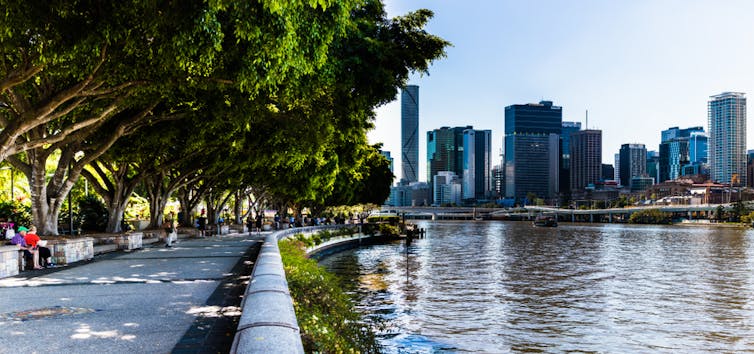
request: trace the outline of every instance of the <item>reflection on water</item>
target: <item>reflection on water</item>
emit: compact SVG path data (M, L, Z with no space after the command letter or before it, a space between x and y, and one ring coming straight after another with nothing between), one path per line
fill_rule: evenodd
M640 226L604 224L562 224L557 228L534 228L529 223L483 222L426 222L419 225L427 229L427 238L415 241L407 250L402 243L372 246L340 253L323 260L321 264L352 282L357 290L360 307L369 317L383 319L388 326L380 333L387 352L413 353L543 351L637 352L754 351L754 295L752 231L725 228Z

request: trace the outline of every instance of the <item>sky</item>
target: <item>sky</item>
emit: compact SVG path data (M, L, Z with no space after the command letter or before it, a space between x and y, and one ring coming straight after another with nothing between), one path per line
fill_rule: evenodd
M448 56L433 63L427 75L413 74L408 82L419 86L419 181L426 181L426 132L445 126L453 127L471 125L476 129L492 129L492 165L499 165L504 129L504 108L509 105L532 103L548 100L563 108L563 120L581 122L583 130L588 109L588 128L602 130L603 163L612 163L622 143L644 143L648 150L659 150L660 132L671 127L703 126L707 130L707 103L710 96L730 91L746 93L750 100L754 95L754 1L634 0L509 1L505 0L384 0L388 17L398 16L420 8L430 9L436 14L426 27L427 31L451 42L453 46L446 50ZM376 128L368 133L370 143L380 143L394 157L394 174L401 177L400 138L400 107L399 94L394 101L377 109ZM747 148L754 148L754 125L747 123Z

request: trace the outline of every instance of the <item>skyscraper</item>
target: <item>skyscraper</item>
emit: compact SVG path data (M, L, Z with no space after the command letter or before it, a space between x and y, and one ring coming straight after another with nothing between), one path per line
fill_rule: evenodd
M449 171L454 172L458 177L463 177L463 157L464 131L468 129L474 129L470 126L464 127L443 127L427 132L427 176L428 182L433 181L433 177L440 171Z
M463 190L463 199L484 199L491 189L491 164L491 130L474 130L472 126L465 127L444 127L427 132L427 176L429 181L434 181L434 176L443 171L453 172L462 180Z
M620 184L624 186L631 186L631 180L635 177L646 177L646 158L647 152L644 144L623 144L620 149Z
M570 169L571 163L571 152L570 148L571 134L572 134L581 130L581 122L573 122L563 121L560 137L561 137L561 151L562 155L561 168L559 179L560 186L560 192L565 192L571 189L570 177L571 177Z
M542 101L538 104L511 105L505 108L505 136L504 141L505 153L505 196L522 200L530 193L536 194L540 198L555 198L559 190L560 154L560 136L562 129L562 107L554 106L551 101Z
M415 85L408 85L402 90L401 99L401 129L402 151L402 178L408 182L418 182L419 139L418 132L419 118L419 87Z
M470 128L464 130L463 147L463 199L483 199L489 196L491 189L491 130L474 130Z
M602 134L601 130L584 130L572 133L570 137L570 189L574 191L583 189L591 184L595 184L601 180L602 170L601 155L602 157Z
M746 185L747 174L746 169L747 156L746 145L746 100L744 93L730 92L725 92L718 95L710 96L708 103L708 113L709 135L708 158L710 169L710 178L714 181L722 183L731 183L735 185Z

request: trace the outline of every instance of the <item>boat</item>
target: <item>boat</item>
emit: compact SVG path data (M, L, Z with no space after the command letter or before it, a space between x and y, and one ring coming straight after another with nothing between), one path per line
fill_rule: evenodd
M558 225L556 216L552 215L538 215L533 222L534 227L535 226L546 227L557 227Z

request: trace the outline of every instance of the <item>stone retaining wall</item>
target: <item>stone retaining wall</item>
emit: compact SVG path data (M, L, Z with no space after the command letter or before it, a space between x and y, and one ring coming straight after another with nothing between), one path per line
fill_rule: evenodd
M304 353L303 345L300 337L300 333L277 242L282 239L298 233L309 234L323 230L330 230L340 228L347 225L333 225L329 226L294 228L275 232L267 236L256 261L250 282L247 288L241 305L242 313L235 335L231 353Z
M118 246L118 249L130 251L131 250L139 249L143 247L143 232L134 232L132 233L123 234L115 237L115 242Z
M50 240L47 247L50 248L53 255L53 262L60 265L67 264L79 261L93 259L94 255L94 239L90 237L61 240Z
M19 250L18 246L15 245L11 246L0 246L0 278L3 278L13 276L19 274Z

